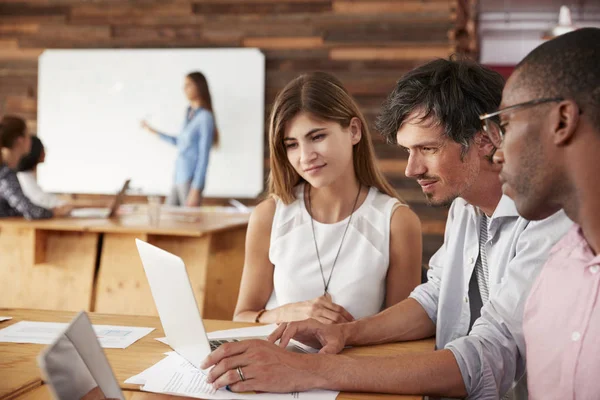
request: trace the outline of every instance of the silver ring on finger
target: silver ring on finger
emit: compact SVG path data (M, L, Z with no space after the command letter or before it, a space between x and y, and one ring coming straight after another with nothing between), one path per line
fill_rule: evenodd
M241 367L239 365L236 369L240 379L242 382L246 380L242 371Z

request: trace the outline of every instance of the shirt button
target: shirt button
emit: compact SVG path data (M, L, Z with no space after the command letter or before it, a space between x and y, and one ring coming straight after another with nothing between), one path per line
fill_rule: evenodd
M468 303L468 298L466 295L464 298L465 303Z
M474 258L473 257L469 257L468 262L469 260L469 264L472 264L474 262Z
M581 338L581 334L578 332L576 331L572 333L571 337L572 341L576 342L577 341Z
M596 274L600 270L600 266L596 265L594 265L589 268L589 269L592 274Z

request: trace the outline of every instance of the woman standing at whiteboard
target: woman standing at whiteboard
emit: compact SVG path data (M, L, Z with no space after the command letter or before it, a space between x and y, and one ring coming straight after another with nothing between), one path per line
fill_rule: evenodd
M251 215L248 227L244 268L234 320L266 323L283 322L313 318L325 323L347 322L372 315L405 299L420 282L422 244L420 222L415 213L403 202L383 176L377 165L367 123L353 98L336 78L326 73L315 73L300 76L288 84L276 98L269 122L269 141L270 155L269 198L258 205Z
M192 72L185 77L184 92L189 102L182 130L178 136L169 135L152 128L146 121L142 121L142 127L152 133L157 135L163 140L178 147L178 154L176 162L174 184L166 203L170 205L194 207L200 205L205 183L210 151L212 146L217 146L219 141L218 131L216 127L209 88L205 76L199 72Z

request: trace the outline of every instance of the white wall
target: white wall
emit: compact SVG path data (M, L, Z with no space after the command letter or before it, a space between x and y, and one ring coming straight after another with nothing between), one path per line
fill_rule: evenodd
M183 93L183 81L187 73L198 70L205 74L209 84L221 141L220 147L211 152L207 180L204 195L208 197L256 197L263 189L265 60L263 54L255 49L111 49L107 50L47 50L39 58L38 134L47 148L46 162L40 166L39 177L42 187L52 192L114 193L126 178L132 178L131 187L145 193L166 194L171 188L176 148L141 129L140 122L144 118L157 129L177 135L183 123L187 102Z
M480 62L485 65L503 65L512 66L518 64L526 55L543 42L541 38L529 37L526 36L521 38L506 38L488 37L482 38L480 46Z
M509 8L508 12L482 12L479 16L480 62L486 65L505 65L512 66L517 64L532 50L543 43L545 34L557 25L559 7L556 7L553 12L512 12ZM585 20L581 19L582 15L573 8L572 16L576 27L600 27L600 15L596 12L587 12ZM516 2L513 7L518 8ZM541 4L537 7L545 8Z

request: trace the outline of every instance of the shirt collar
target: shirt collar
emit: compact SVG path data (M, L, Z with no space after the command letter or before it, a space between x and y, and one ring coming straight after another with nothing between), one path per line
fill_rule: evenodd
M513 217L519 217L519 215L515 205L514 201L507 196L503 195L500 200L492 216L492 220L500 218Z
M570 231L560 240L552 250L551 254L563 251L567 252L569 258L580 260L584 266L596 265L600 264L600 254L595 255L584 236L581 227L575 223Z
M503 195L500 200L491 218L489 218L490 225L494 220L502 218L516 218L520 217L515 206L514 202L509 196ZM474 220L478 220L483 213L479 208L467 203L473 211L473 215L472 216Z

